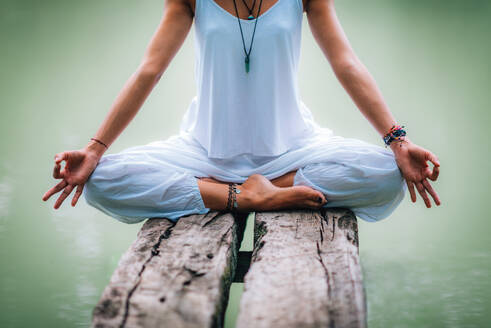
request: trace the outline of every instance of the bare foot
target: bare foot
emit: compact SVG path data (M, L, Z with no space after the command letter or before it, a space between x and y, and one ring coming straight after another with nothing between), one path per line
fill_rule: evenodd
M241 192L237 196L238 207L240 211L261 211L285 209L294 209L307 208L318 209L324 205L327 201L324 195L319 191L307 186L278 187L272 184L265 176L258 174L253 174L242 184L237 187Z

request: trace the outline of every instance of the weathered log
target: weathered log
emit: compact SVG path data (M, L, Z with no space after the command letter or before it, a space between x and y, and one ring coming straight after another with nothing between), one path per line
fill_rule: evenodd
M243 233L245 217L235 219L230 213L212 211L204 215L193 215L182 217L175 223L166 219L149 219L143 226L134 242L122 257L111 279L93 313L92 327L222 327L231 282L234 276L238 249Z
M330 209L326 211L301 210L278 212L257 212L255 220L255 242L251 266L244 279L244 292L241 300L239 314L236 327L366 327L366 305L358 253L358 238L356 218L351 211L343 209Z

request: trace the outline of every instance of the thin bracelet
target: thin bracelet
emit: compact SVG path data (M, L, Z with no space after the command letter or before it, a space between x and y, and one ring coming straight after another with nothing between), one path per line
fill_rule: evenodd
M90 140L92 140L102 145L107 149L108 149L108 146L106 144L99 140L95 138L91 138Z

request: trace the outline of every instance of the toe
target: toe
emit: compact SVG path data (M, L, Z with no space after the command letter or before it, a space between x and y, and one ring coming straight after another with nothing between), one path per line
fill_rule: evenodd
M315 195L313 200L317 203L321 205L323 205L327 203L327 200L324 194L318 191L317 191Z
M324 198L322 193L318 191L313 191L310 199L317 203L322 203L324 202Z

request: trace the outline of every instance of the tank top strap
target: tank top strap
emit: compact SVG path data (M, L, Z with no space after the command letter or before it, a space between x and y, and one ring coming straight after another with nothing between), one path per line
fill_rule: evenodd
M210 17L217 14L215 9L223 10L221 11L227 12L212 0L195 0L195 18L199 20L201 16L206 17Z

